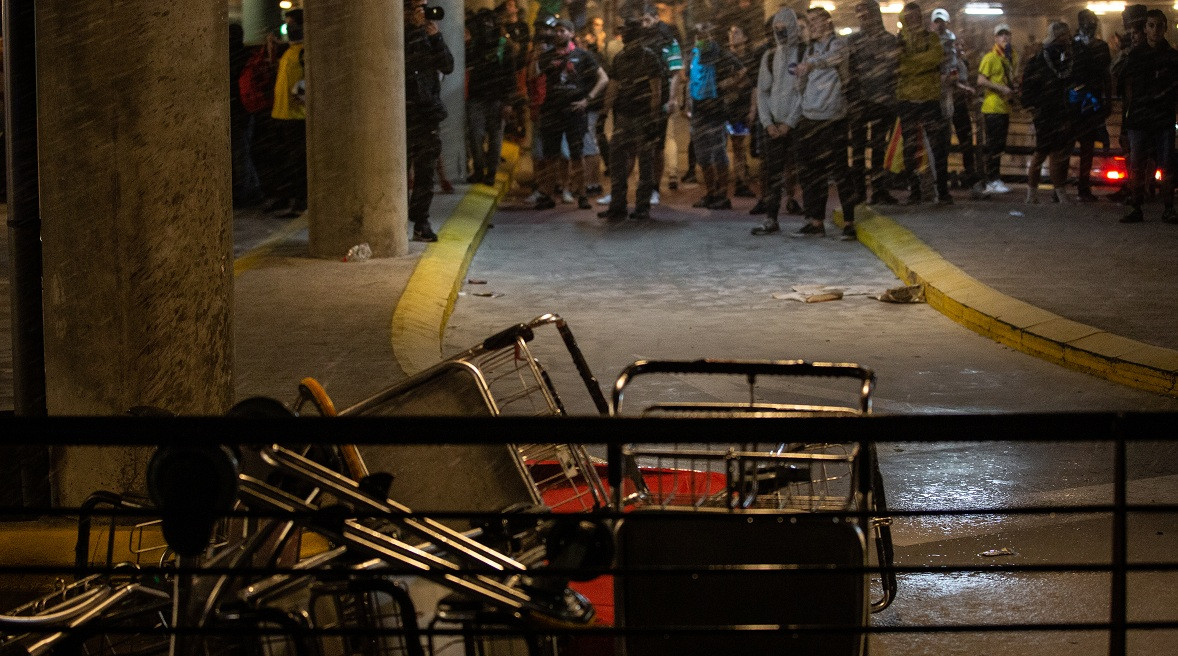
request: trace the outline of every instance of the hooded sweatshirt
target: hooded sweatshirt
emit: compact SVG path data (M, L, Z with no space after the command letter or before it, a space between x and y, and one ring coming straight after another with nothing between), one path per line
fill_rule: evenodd
M768 50L762 58L757 86L757 101L758 119L764 127L774 124L785 124L800 106L801 96L799 81L795 69L799 61L799 31L795 11L783 7L775 14L774 23L782 23L787 26L782 32L775 32L776 47Z
M802 83L802 102L798 113L808 119L818 121L827 121L845 118L848 106L844 89L843 80L846 74L849 51L844 40L833 33L821 39L810 43L804 60L812 68ZM792 127L796 126L797 119L786 122Z

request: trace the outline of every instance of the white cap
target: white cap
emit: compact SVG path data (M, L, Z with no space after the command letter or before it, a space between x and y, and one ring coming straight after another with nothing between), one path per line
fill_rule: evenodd
M993 34L996 36L1004 31L1008 33L1012 33L1009 24L1001 23L994 27Z
M946 9L942 8L937 8L932 11L931 16L931 21L935 21L939 19L947 23L950 22L950 17L949 13Z

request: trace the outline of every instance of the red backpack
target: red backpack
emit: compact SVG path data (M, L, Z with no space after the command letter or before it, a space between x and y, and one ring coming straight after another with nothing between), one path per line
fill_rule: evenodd
M241 103L248 113L254 113L270 109L273 105L273 99L275 80L275 72L273 66L266 57L265 48L258 48L243 68L237 82Z

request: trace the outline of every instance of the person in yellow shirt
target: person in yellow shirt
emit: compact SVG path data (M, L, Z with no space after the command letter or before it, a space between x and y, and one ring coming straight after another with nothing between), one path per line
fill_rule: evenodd
M1017 69L1017 56L1011 44L1011 31L1007 24L998 24L994 30L994 47L980 62L977 80L978 86L985 91L981 109L985 139L984 178L973 190L979 193L1009 193L1010 189L1000 179L1001 156L1005 150L1010 119L1011 99L1015 92L1014 73Z
M281 187L275 209L288 207L283 217L295 217L303 212L307 205L307 171L306 167L305 94L303 45L303 10L295 9L286 12L284 16L290 46L279 60L276 77L274 99L271 115L277 122L279 137L286 151Z
M942 82L941 69L945 54L939 36L927 27L921 7L917 2L909 2L903 8L901 29L898 36L900 50L896 91L897 109L900 119L904 145L903 156L911 190L905 204L912 205L923 202L917 169L917 152L923 131L930 144L937 196L936 201L938 205L951 205L953 201L949 194L947 160L949 145L949 117L945 117L941 104Z

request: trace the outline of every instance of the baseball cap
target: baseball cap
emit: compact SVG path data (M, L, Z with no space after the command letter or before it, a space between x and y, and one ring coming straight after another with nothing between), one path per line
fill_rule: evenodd
M950 17L949 13L946 9L942 8L937 8L932 11L931 16L931 20L935 21L939 19L947 23L950 22Z
M1001 23L994 27L993 34L996 36L1003 32L1010 34L1011 30L1008 24Z

